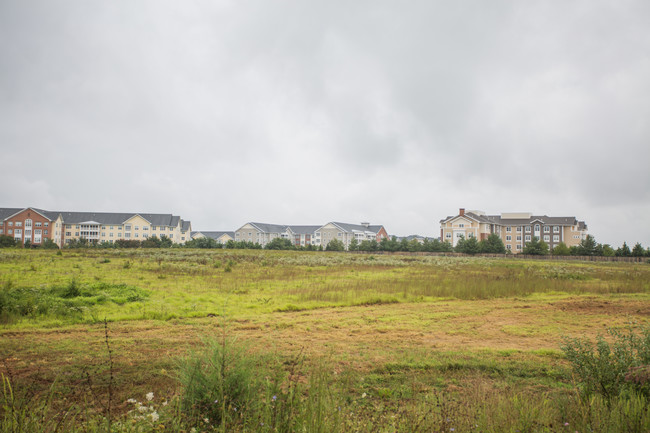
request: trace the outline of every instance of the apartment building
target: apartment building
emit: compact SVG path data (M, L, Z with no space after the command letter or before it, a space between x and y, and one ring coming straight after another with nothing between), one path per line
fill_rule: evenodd
M60 223L58 216L54 213L39 209L33 208L0 208L0 235L11 236L21 245L28 241L35 245L40 245L47 239L52 239L56 241L56 228Z
M372 225L368 223L354 224L331 222L324 225L284 225L250 222L235 231L235 240L257 243L264 247L267 243L276 238L288 239L296 246L306 246L310 245L326 247L329 242L334 239L341 240L347 249L352 239L356 239L359 243L364 240L375 240L379 242L383 238L389 238L384 226L378 225Z
M342 242L346 249L348 249L351 241L355 238L359 244L365 240L375 240L379 242L384 238L388 238L387 230L381 225L371 225L366 222L359 224L353 224L337 222L330 222L319 228L315 231L314 245L326 247L332 240L336 239Z
M142 240L154 235L158 236L165 235L175 243L182 243L190 239L191 229L191 223L171 214L131 213L66 212L56 211L48 211L32 208L19 209L13 208L0 208L0 233L12 236L23 245L27 240L36 245L40 244L47 238L52 239L57 245L62 246L68 244L73 240L84 238L90 242L100 242L105 241L111 243L119 239L127 239Z
M569 246L579 245L587 235L587 224L583 221L579 221L574 217L554 217L534 215L525 212L515 213L503 213L499 215L487 215L483 212L474 210L468 211L461 207L458 215L448 217L440 221L441 229L441 239L455 246L461 237L467 238L476 237L479 241L485 239L492 233L499 235L507 249L515 253L521 252L526 244L534 237L544 241L552 249L562 242Z
M235 239L235 232L227 231L196 231L191 233L191 239L197 239L206 237L214 239L217 243L225 244L229 241Z

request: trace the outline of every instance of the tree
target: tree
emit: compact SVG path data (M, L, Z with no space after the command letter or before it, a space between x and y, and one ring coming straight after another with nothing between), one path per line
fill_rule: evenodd
M615 251L609 244L606 244L602 245L602 255L607 257L611 257L615 256Z
M480 250L479 241L473 236L467 238L461 237L457 243L455 250L456 252L468 254L472 255L477 254Z
M162 242L160 238L159 238L155 235L149 237L142 241L141 246L144 248L161 248Z
M294 245L292 244L290 240L285 238L278 237L271 240L271 241L266 244L265 249L272 250L290 250L295 249Z
M591 256L597 255L597 244L594 237L591 235L587 235L586 239L583 239L577 249L578 255Z
M623 245L616 250L616 256L621 257L627 257L631 256L631 252L629 248L626 243L625 241L623 244Z
M379 245L376 240L372 239L374 240L368 241L370 240L364 240L360 243L359 247L359 251L371 252L379 250L378 249Z
M328 244L326 248L326 251L344 251L345 249L344 243L336 239L332 239Z
M358 251L359 249L359 243L357 239L355 238L353 238L350 243L348 249L350 251Z
M486 240L485 239L480 242L480 253L499 254L506 254L506 248L500 236L495 233L491 233Z
M49 238L45 238L41 246L44 249L59 249L59 247L53 240Z
M408 251L411 252L418 252L422 250L422 244L415 238L408 242Z
M540 241L538 237L533 237L531 241L526 244L523 250L523 254L536 255L545 255L549 253L549 249L547 244L543 241Z
M161 235L160 238L161 244L161 248L169 248L173 245L173 241L168 237L165 235Z
M566 256L571 255L571 251L564 242L561 242L553 248L552 253L553 255L560 256Z
M644 257L645 255L645 251L641 244L640 243L636 243L631 253L633 257Z
M16 244L16 242L14 238L10 236L6 235L0 235L0 248L14 247Z

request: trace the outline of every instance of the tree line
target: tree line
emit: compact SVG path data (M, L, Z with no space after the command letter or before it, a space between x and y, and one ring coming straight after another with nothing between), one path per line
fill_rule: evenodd
M143 240L119 239L112 243L105 241L94 243L84 238L73 239L64 248L158 248L247 249L324 251L346 251L345 245L339 240L335 239L329 242L326 247L310 245L304 246L296 246L287 238L274 238L263 248L260 244L248 241L238 241L230 240L224 244L218 242L214 239L207 237L193 239L181 244L174 244L170 238L164 235L158 237L154 235ZM491 234L480 242L476 237L460 238L454 248L449 242L426 238L421 242L416 239L409 240L405 239L399 240L395 237L385 238L378 242L374 240L364 240L360 242L356 239L351 240L347 250L351 251L372 252L454 252L472 255L479 254L510 254L498 234ZM531 255L586 256L625 257L650 257L650 248L644 248L638 241L631 249L625 241L617 250L608 244L598 244L593 236L589 235L578 245L570 247L561 242L551 250L545 242L534 236L524 247L521 253ZM27 241L24 246L29 248L58 249L58 245L48 237L40 246L34 245ZM10 236L0 235L0 248L19 246L19 242Z

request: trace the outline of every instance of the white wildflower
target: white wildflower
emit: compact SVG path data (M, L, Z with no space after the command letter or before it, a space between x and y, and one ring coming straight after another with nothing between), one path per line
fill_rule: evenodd
M361 397L364 398L366 398L367 394L364 392Z
M157 422L159 419L159 414L155 411L151 413L151 417L153 422Z
M137 408L138 412L142 413L147 412L148 408L145 406L139 405Z
M134 404L138 403L137 402L135 399L131 398L130 397L127 401L127 403Z
M166 400L162 402L162 406L166 406L168 405L168 401Z
M146 394L146 399L149 401L153 400L154 396L154 393L152 392L148 392L150 393Z
M197 433L197 431L195 427L192 427L190 431L190 433Z

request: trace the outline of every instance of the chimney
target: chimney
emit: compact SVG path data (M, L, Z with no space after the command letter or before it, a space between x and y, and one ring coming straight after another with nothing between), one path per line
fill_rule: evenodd
M459 215L462 216L465 214L465 210L464 208L460 208L459 211Z

